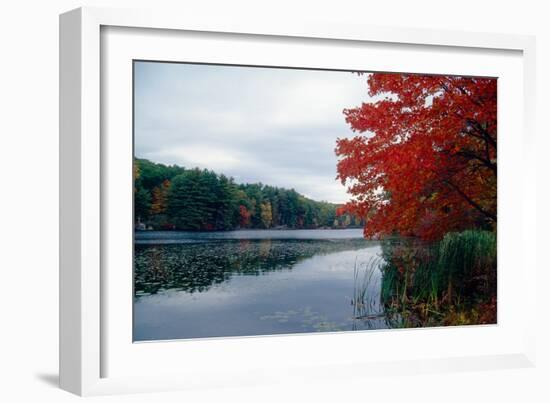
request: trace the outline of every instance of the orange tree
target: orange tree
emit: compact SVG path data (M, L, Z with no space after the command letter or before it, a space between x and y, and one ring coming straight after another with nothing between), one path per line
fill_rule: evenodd
M446 232L474 228L495 228L497 217L496 187L497 183L497 79L450 76L436 76L405 74L373 73L368 75L367 83L372 101L355 108L344 110L346 120L356 134L353 138L338 138L335 152L339 158L337 167L338 177L347 187L352 198L338 213L347 212L366 219L365 236L372 237L398 233L407 236L417 236L427 239L440 239Z

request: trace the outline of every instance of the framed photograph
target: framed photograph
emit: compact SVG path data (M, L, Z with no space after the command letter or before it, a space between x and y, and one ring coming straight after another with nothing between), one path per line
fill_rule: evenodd
M525 236L536 233L533 190L535 173L533 154L534 38L525 36L320 24L294 26L280 22L215 22L146 11L84 8L60 16L60 381L62 388L83 395L210 387L342 378L384 373L409 373L533 366L534 358L535 244Z

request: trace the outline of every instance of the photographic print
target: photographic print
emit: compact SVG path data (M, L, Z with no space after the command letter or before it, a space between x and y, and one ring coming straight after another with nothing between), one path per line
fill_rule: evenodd
M133 61L134 208L133 341L145 341L467 325L496 324L497 312L497 78L479 77L141 61Z

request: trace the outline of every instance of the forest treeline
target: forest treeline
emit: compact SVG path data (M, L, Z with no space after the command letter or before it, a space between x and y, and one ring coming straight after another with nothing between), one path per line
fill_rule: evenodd
M287 228L293 229L310 228L343 228L362 225L362 221L349 215L337 216L336 211L339 205L327 202L310 200L293 189L279 188L258 183L250 184L236 184L233 178L204 169L194 168L190 169L173 165L169 166L144 159L134 159L134 212L136 229L150 229L207 231L216 230Z

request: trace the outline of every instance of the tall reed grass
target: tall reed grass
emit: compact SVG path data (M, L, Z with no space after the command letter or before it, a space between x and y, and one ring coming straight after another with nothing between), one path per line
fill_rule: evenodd
M379 279L377 273L383 261L378 257L372 257L362 264L355 262L354 269L354 289L351 304L353 308L353 315L354 319L359 319L378 316L382 314L381 310L379 297L377 291L379 287Z
M494 232L474 230L448 233L440 242L426 243L417 240L405 239L390 239L383 242L383 252L386 263L382 268L381 298L386 306L401 309L422 306L426 315L431 311L433 317L439 315L443 316L446 311L460 309L470 309L485 303L496 300L496 271L497 265L496 236Z

